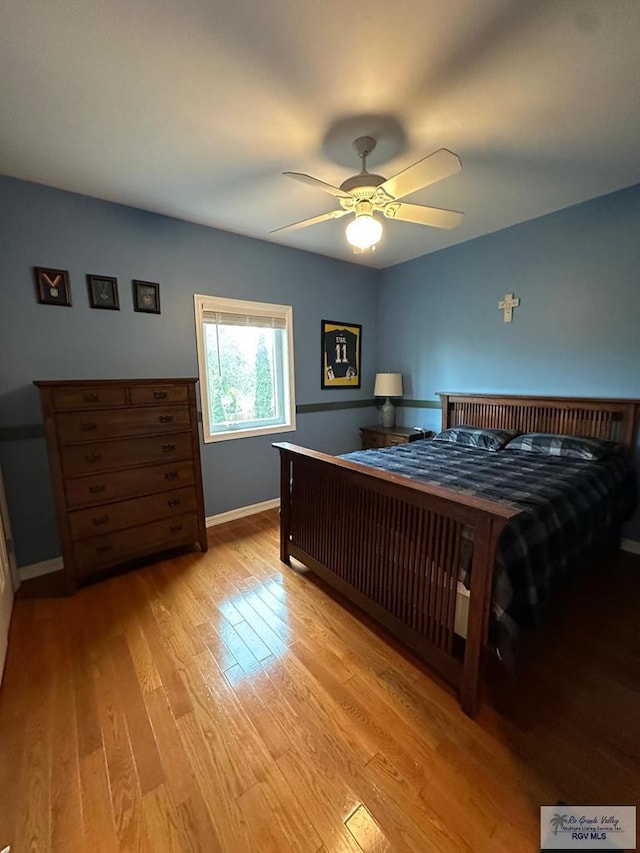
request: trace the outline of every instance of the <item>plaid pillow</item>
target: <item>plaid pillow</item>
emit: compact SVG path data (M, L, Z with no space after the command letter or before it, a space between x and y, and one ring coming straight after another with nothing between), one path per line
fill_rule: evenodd
M498 451L506 445L518 434L518 430L508 430L488 428L482 428L466 425L462 425L445 430L432 440L454 443L460 445L479 448L490 451Z
M505 449L509 450L526 451L541 454L587 460L599 460L618 450L619 446L614 442L601 439L546 433L527 433L519 436L508 443Z

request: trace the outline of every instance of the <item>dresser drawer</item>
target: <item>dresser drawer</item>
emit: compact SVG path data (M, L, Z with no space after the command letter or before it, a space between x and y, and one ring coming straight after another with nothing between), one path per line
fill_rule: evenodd
M198 538L196 513L191 513L161 520L105 535L91 537L74 543L74 552L77 563L77 572L79 577L84 577L97 568L103 568L120 563L128 559L193 542Z
M101 386L85 386L81 387L69 387L57 388L52 391L52 395L54 408L58 411L73 409L86 409L125 405L126 401L125 387L119 386Z
M174 490L155 495L132 499L68 513L72 538L77 540L104 534L144 524L156 520L186 513L196 510L196 497L194 487L187 487L182 489Z
M133 405L155 404L188 402L188 387L178 385L174 386L168 385L146 385L144 386L133 386L129 389L130 401Z
M68 506L74 508L98 504L108 501L139 496L169 490L194 483L194 469L191 460L164 464L81 477L68 478L63 482Z
M98 471L170 460L190 459L192 455L192 440L191 433L181 433L168 436L157 436L87 444L67 446L61 449L62 466L65 476L80 475Z
M58 435L61 443L66 444L97 440L106 437L112 438L186 429L190 427L190 413L187 405L170 407L125 408L118 410L61 414L58 418Z

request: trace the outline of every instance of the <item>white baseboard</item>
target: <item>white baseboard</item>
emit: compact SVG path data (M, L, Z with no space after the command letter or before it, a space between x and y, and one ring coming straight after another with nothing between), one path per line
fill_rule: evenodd
M19 567L18 571L19 579L21 582L63 569L63 560L61 556L49 560L25 566Z
M640 541L628 539L622 539L621 542L620 547L623 551L635 554L640 555Z
M210 527L214 526L279 507L280 503L280 498L273 499L250 505L214 515L206 518L206 527Z

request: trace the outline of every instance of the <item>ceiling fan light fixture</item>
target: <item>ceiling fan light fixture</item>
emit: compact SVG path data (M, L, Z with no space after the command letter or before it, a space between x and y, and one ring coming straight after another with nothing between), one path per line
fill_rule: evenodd
M356 216L349 224L346 229L346 236L349 243L354 247L362 251L366 251L374 248L381 238L383 232L383 228L380 221L370 214L367 213Z

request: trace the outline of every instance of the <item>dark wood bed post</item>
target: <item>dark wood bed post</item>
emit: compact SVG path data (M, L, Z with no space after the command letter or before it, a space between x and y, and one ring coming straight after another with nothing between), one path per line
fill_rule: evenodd
M444 393L438 393L441 403L441 431L446 430L449 426L449 395Z
M471 577L470 603L465 648L464 663L459 688L460 702L465 713L472 717L476 715L480 700L480 689L483 674L482 667L483 653L488 644L488 631L491 606L493 571L499 537L506 522L505 520L488 517L479 522L474 532L474 548Z
M291 468L290 455L281 449L280 456L281 482L280 485L280 560L290 566L290 559L288 548L290 537L291 487Z

